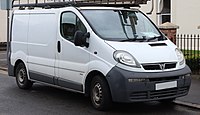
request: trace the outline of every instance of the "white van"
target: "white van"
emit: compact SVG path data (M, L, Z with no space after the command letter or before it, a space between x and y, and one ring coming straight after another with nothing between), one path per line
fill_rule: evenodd
M191 82L191 71L185 63L184 57L181 51L168 39L162 34L149 18L137 9L133 9L106 7L76 7L71 6L62 8L14 10L12 17L10 47L8 51L9 69L9 75L16 77L17 86L22 89L29 89L35 81L66 89L72 91L81 93L91 97L92 106L99 110L104 110L109 108L113 102L123 102L127 103L149 101L171 101L178 97L187 95Z

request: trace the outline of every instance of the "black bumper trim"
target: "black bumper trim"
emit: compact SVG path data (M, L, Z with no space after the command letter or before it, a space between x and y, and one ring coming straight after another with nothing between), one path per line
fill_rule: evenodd
M182 96L187 95L191 82L191 77L187 75L191 73L190 67L186 66L185 68L178 70L174 71L162 72L137 72L129 71L122 69L118 67L113 67L111 71L107 74L106 78L108 82L110 89L113 101L116 102L136 102L158 100L165 99L174 98ZM177 86L176 88L172 88L155 91L155 84L158 83L168 82L171 81L177 81ZM146 79L148 80L146 80L142 82L130 82L127 80L131 78L133 79L135 78L139 78ZM148 79L158 79L161 79L159 80L152 81ZM186 76L183 79L182 76ZM166 93L167 94L162 94L162 93ZM167 79L163 79L163 78L167 78ZM168 79L170 78L172 78L173 79ZM138 99L137 97L138 94Z

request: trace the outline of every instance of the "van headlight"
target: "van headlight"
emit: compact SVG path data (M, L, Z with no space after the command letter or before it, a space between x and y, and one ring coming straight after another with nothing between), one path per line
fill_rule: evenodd
M183 65L185 63L185 59L183 54L180 49L176 48L175 51L180 65Z
M139 64L133 56L129 53L125 51L115 51L113 57L114 55L114 59L118 62L125 65L133 67L140 67Z

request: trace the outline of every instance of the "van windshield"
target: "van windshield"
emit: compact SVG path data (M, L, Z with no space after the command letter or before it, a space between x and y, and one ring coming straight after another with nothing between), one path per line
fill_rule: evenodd
M114 41L150 41L154 40L155 41L164 39L160 32L158 30L152 23L149 19L140 12L139 11L119 10L81 10L81 11L96 33L99 36L103 39L105 40Z

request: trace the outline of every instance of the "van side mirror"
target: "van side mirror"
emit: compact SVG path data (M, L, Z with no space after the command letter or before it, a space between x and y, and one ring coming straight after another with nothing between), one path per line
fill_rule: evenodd
M74 38L74 42L75 46L79 46L83 47L86 46L84 47L89 47L89 43L87 43L86 39L90 37L90 33L89 32L85 33L83 33L83 32L79 30L75 32Z

